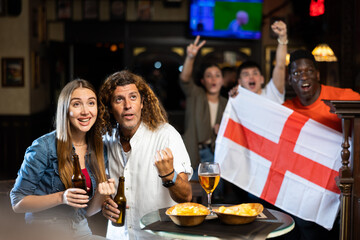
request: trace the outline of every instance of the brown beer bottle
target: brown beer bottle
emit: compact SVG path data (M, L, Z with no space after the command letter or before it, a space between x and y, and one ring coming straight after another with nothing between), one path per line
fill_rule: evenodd
M86 183L86 179L84 175L81 170L79 159L79 157L75 152L72 157L73 159L73 174L72 179L73 187L76 188L80 188L86 191L87 193Z
M120 212L119 216L121 216L117 219L116 223L112 222L112 225L115 226L123 226L125 222L126 206L126 198L124 194L124 187L125 177L121 176L119 178L118 188L117 193L114 199L114 201L118 206L118 208Z

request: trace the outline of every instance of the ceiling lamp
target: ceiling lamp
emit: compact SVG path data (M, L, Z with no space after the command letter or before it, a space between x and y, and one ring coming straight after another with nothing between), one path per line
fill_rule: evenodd
M316 61L321 62L335 62L337 61L337 57L335 55L333 51L329 46L329 45L324 43L316 46L312 52L312 53L314 56Z
M310 13L309 11L310 16L314 17L319 16L323 14L324 14L325 10L324 4L324 0L311 0L310 7Z

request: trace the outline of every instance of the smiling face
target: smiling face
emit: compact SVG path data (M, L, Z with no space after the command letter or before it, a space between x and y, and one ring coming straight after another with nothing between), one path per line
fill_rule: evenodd
M120 130L124 136L131 136L135 133L139 126L141 122L141 111L143 107L141 96L135 84L129 84L122 86L117 86L113 94L111 101L111 112L116 120L119 124Z
M261 89L262 85L264 82L264 78L261 74L260 70L256 67L252 67L248 68L245 68L240 72L238 81L240 85L241 86L246 89L258 94L261 94Z
M71 97L69 108L69 117L71 129L75 134L81 133L84 134L89 131L94 124L96 120L98 111L96 94L91 90L87 88L81 88L81 87L74 90Z
M289 82L292 87L300 100L300 101L304 106L308 106L316 101L320 94L321 89L320 80L320 76L319 72L316 68L312 60L304 58L302 58L293 62L290 67L291 67L289 77Z
M202 80L201 78L201 82L205 88L208 94L219 94L220 92L220 90L223 84L223 79L221 70L218 67L214 66L210 66L212 67L208 67L205 71Z

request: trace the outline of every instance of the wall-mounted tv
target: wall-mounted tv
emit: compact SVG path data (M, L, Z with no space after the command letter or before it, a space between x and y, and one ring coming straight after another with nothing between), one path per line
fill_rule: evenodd
M189 28L191 37L199 35L204 37L217 38L242 39L261 39L262 15L263 0L190 0L189 15Z

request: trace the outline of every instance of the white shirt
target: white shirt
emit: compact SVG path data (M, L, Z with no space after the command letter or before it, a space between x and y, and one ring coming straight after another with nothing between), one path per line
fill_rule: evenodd
M274 83L272 79L271 79L262 90L261 94L260 95L265 97L271 100L280 104L282 104L284 103L285 95L285 91L283 94L279 92Z
M122 149L119 138L115 130L111 137L108 135L104 136L104 143L107 147L108 153L110 177L115 179L117 187L119 176L125 176L125 195L129 208L126 212L126 222L124 227L115 227L108 221L107 236L108 239L148 239L150 234L140 229L139 222L142 216L149 212L163 208L172 206L177 203L170 198L169 190L162 185L162 181L154 164L155 155L157 150L165 149L166 147L170 148L174 157L174 168L177 173L183 172L188 174L188 180L192 175L192 170L190 160L181 136L171 125L166 123L153 132L148 129L142 122L138 129L130 141L131 149L131 154L126 162L123 158Z

